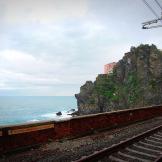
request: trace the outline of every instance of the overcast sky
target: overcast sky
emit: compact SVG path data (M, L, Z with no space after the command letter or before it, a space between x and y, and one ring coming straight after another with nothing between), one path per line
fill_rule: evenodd
M162 48L162 28L147 30L141 30L141 23L148 20L154 19L155 17L144 4L141 0L0 0L0 96L9 95L53 95L60 96L73 95L79 92L79 88L87 80L94 80L99 73L103 73L103 65L121 59L125 52L129 51L131 46L136 46L142 43L156 44L158 48ZM153 0L147 0L154 8L160 16L160 11ZM162 0L158 1L162 4Z

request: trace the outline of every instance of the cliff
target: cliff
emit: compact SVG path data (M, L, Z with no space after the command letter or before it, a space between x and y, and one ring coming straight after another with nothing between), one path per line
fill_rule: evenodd
M117 63L113 70L112 74L101 74L97 76L95 82L87 81L80 89L80 93L75 95L77 101L78 107L78 111L80 115L86 114L90 114L109 111L139 107L154 105L162 104L162 52L154 45L141 45L137 47L131 47L130 52L126 53L122 59Z

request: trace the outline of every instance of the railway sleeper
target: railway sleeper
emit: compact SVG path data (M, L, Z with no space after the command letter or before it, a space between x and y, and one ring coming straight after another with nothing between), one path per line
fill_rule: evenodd
M147 155L149 154L142 154L142 153L135 150L134 150L127 148L126 149L119 151L121 152L128 155L132 156L140 160L140 159L145 160L154 160L155 158L156 157L151 157Z
M154 143L156 145L162 148L161 145L162 147L162 144L154 140L147 137L147 138L144 139L149 143Z
M149 139L156 141L162 144L162 139L160 139L154 136L150 136Z
M162 139L162 136L157 133L158 134L154 134L154 136Z
M131 162L136 160L136 162L142 162L140 161L139 160L132 157L119 152L118 152L116 153L115 153L109 156L107 161L110 162L108 161L113 162L118 162L119 160L122 161L126 161L124 162L128 161L126 162L130 161Z
M152 162L150 160L140 157L138 157L134 154L130 154L129 152L125 151L119 151L118 154L123 156L128 159L129 157L130 160L127 160L131 162L131 160L139 160L137 161L144 162Z
M130 149L135 150L139 152L144 153L158 157L157 156L161 153L159 151L155 151L147 148L145 147L141 147L137 145L134 144L134 145L129 146Z
M159 151L155 149L142 146L136 143L136 144L131 145L139 150L149 153L153 154L154 155L159 155L161 151Z
M148 143L144 141L140 141L138 144L143 146L149 148L156 150L160 152L162 151L162 148L154 144Z

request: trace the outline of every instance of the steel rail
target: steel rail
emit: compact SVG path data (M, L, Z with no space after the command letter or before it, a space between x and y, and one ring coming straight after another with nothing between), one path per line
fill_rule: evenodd
M126 147L131 145L132 144L136 143L141 140L153 134L159 130L161 130L162 129L162 125L158 126L152 129L140 134L135 136L131 138L126 139L125 141L121 141L120 143L110 146L112 147L105 148L99 151L95 151L94 153L87 156L85 156L73 162L90 162L94 161L93 162L103 159L105 157L107 157L114 153L119 151ZM160 162L161 159L162 161L162 156L158 157L157 158L154 162Z

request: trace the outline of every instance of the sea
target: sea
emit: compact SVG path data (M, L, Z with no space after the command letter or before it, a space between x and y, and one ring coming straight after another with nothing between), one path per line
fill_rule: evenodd
M77 110L77 105L76 100L74 96L0 96L0 126L9 125L21 124L28 123L43 121L54 120L64 120L72 117L68 114L73 113L71 109L73 109ZM58 112L61 111L63 115L59 116L55 114Z

